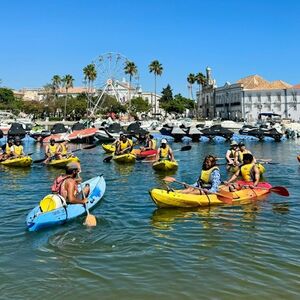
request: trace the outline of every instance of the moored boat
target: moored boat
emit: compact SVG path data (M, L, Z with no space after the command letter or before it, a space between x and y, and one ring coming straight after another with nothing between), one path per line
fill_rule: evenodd
M38 205L29 212L26 219L26 224L29 231L36 231L48 227L56 225L63 224L86 213L85 205L81 204L68 204L67 206L63 206L51 211L42 212L40 205ZM88 184L90 185L90 193L88 197L88 202L85 204L90 211L99 202L105 193L106 185L105 181L103 176L101 175L84 182L83 185ZM80 185L77 189L81 190Z

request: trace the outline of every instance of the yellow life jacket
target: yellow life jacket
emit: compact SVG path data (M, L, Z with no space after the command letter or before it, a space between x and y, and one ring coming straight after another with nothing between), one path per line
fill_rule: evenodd
M155 139L151 139L152 145L151 149L154 150L156 149L156 140Z
M240 162L243 162L243 155L245 154L249 154L247 153L251 154L252 153L248 150L247 150L243 152L239 151L238 153L238 157Z
M11 145L10 147L8 143L7 143L5 148L5 152L6 154L10 154L11 150Z
M13 150L14 154L19 156L22 155L23 151L23 146L22 145L16 146L18 145L13 145Z
M218 170L220 169L216 166L213 167L208 170L203 170L202 169L201 174L199 179L203 182L202 183L206 184L210 184L211 182L211 174L214 170Z
M229 156L230 158L234 158L235 157L235 153L236 151L232 149L230 151L230 155Z
M249 163L251 164L246 164L241 167L241 174L244 181L253 181L255 180L254 175L253 169L254 165L253 163Z
M52 155L55 155L57 151L57 145L56 144L54 145L49 144L48 152Z
M264 166L262 164L258 163L255 165L258 167L260 174L266 173L264 172L266 171Z
M127 140L125 143L122 141L120 141L120 149L123 150L132 146L133 143L132 140L128 139Z
M167 144L166 148L162 148L161 146L160 151L160 158L163 159L168 159L169 157L169 147Z
M60 144L61 146L61 151L62 149L61 153L62 155L66 155L68 153L67 148L64 144Z

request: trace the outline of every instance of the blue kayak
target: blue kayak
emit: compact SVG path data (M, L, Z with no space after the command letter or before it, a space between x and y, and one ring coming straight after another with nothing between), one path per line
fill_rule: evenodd
M26 224L29 231L36 231L48 227L56 225L63 224L81 215L86 214L86 210L84 204L69 204L65 207L61 207L51 211L43 213L41 210L39 205L32 209L27 216L26 220ZM90 193L88 197L87 207L90 210L99 202L105 193L106 185L105 181L102 175L101 175L84 182L83 185L88 184L90 185ZM80 190L80 187L77 188Z

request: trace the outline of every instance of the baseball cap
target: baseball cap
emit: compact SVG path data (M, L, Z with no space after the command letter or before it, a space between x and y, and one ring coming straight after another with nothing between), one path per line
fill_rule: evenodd
M162 139L161 141L162 145L163 143L166 144L167 144L167 140L166 139Z

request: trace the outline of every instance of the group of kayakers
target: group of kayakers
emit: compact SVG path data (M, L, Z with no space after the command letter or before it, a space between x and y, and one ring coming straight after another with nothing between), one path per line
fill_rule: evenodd
M6 144L3 145L0 150L0 161L4 161L8 159L21 157L25 155L23 150L23 146L21 144L21 140L19 137L15 137L15 139L9 138Z

